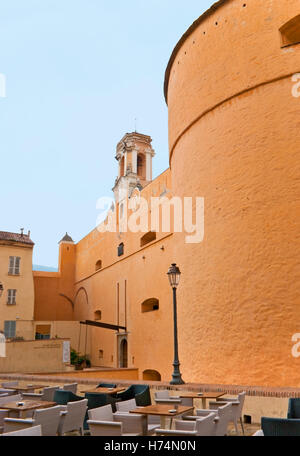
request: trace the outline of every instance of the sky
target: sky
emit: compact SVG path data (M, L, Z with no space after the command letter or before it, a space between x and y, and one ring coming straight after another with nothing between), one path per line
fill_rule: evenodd
M99 197L112 196L111 190L118 172L115 157L116 145L126 132L137 131L151 136L156 155L153 161L153 178L168 168L168 113L163 94L164 73L172 51L185 30L212 4L214 0L113 0L1 0L0 7L0 94L3 94L3 77L5 77L5 96L0 98L0 231L19 232L20 228L31 231L31 238L35 243L33 263L57 268L58 256L58 243L67 231L76 243L95 228L98 214L96 203Z

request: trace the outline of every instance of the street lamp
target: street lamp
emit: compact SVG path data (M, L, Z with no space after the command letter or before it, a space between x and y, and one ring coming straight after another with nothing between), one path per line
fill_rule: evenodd
M3 294L4 288L1 282L0 283L0 299L2 295Z
M179 368L180 364L178 354L178 346L177 323L177 302L176 291L179 284L180 278L181 273L177 265L174 262L170 267L167 274L169 279L170 285L173 291L173 307L174 329L174 360L173 364L174 368L170 384L174 385L183 384L185 383L182 378Z

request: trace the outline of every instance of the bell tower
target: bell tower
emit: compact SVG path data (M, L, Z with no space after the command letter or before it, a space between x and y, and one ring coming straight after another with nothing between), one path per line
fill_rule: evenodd
M118 175L113 190L115 195L115 199L117 203L124 199L126 197L130 197L135 187L142 188L150 182L152 181L152 158L154 157L155 153L151 145L152 137L135 132L133 133L127 133L118 144L116 150L116 159L118 162Z

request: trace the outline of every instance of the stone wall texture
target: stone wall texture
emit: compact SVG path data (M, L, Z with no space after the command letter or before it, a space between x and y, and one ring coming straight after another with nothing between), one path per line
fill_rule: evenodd
M205 238L202 244L185 244L183 233L175 233L173 239L175 252L174 257L182 271L182 281L178 290L180 354L183 374L189 381L200 382L279 386L300 386L299 360L291 355L292 335L300 331L299 265L300 229L299 216L300 178L299 159L300 137L300 98L292 97L292 75L300 72L300 44L282 48L279 30L281 26L300 13L299 1L248 0L229 0L221 3L188 31L173 55L167 74L167 99L169 111L170 160L173 194L177 196L200 196L205 198Z

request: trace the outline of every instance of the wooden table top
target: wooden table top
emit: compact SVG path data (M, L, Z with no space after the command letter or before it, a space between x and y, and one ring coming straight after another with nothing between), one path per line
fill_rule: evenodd
M17 391L24 392L35 390L43 389L44 388L48 386L46 385L39 385L35 384L33 385L29 385L22 387L14 387L10 388L13 389Z
M201 394L198 393L200 392L188 392L184 393L180 393L177 395L181 398L197 398L199 399L204 398L215 399L221 397L225 395L225 393L219 392L204 392Z
M1 404L1 408L4 409L15 411L27 411L42 408L47 408L52 407L58 405L54 402L42 401L36 401L25 400L21 401L16 401L10 402L3 404ZM20 406L19 407L18 403L23 401L24 405Z
M192 412L194 408L195 407L185 406L180 406L182 405L172 407L172 404L168 405L162 405L164 404L160 405L152 405L144 407L140 407L130 411L130 413L146 414L153 415L157 415L171 417L183 414L184 413L191 411ZM169 411L173 409L177 411L171 412Z
M95 388L91 390L81 391L83 393L96 393L109 394L109 395L124 391L126 389L123 387L115 388L111 389L103 387L98 387L100 388Z

